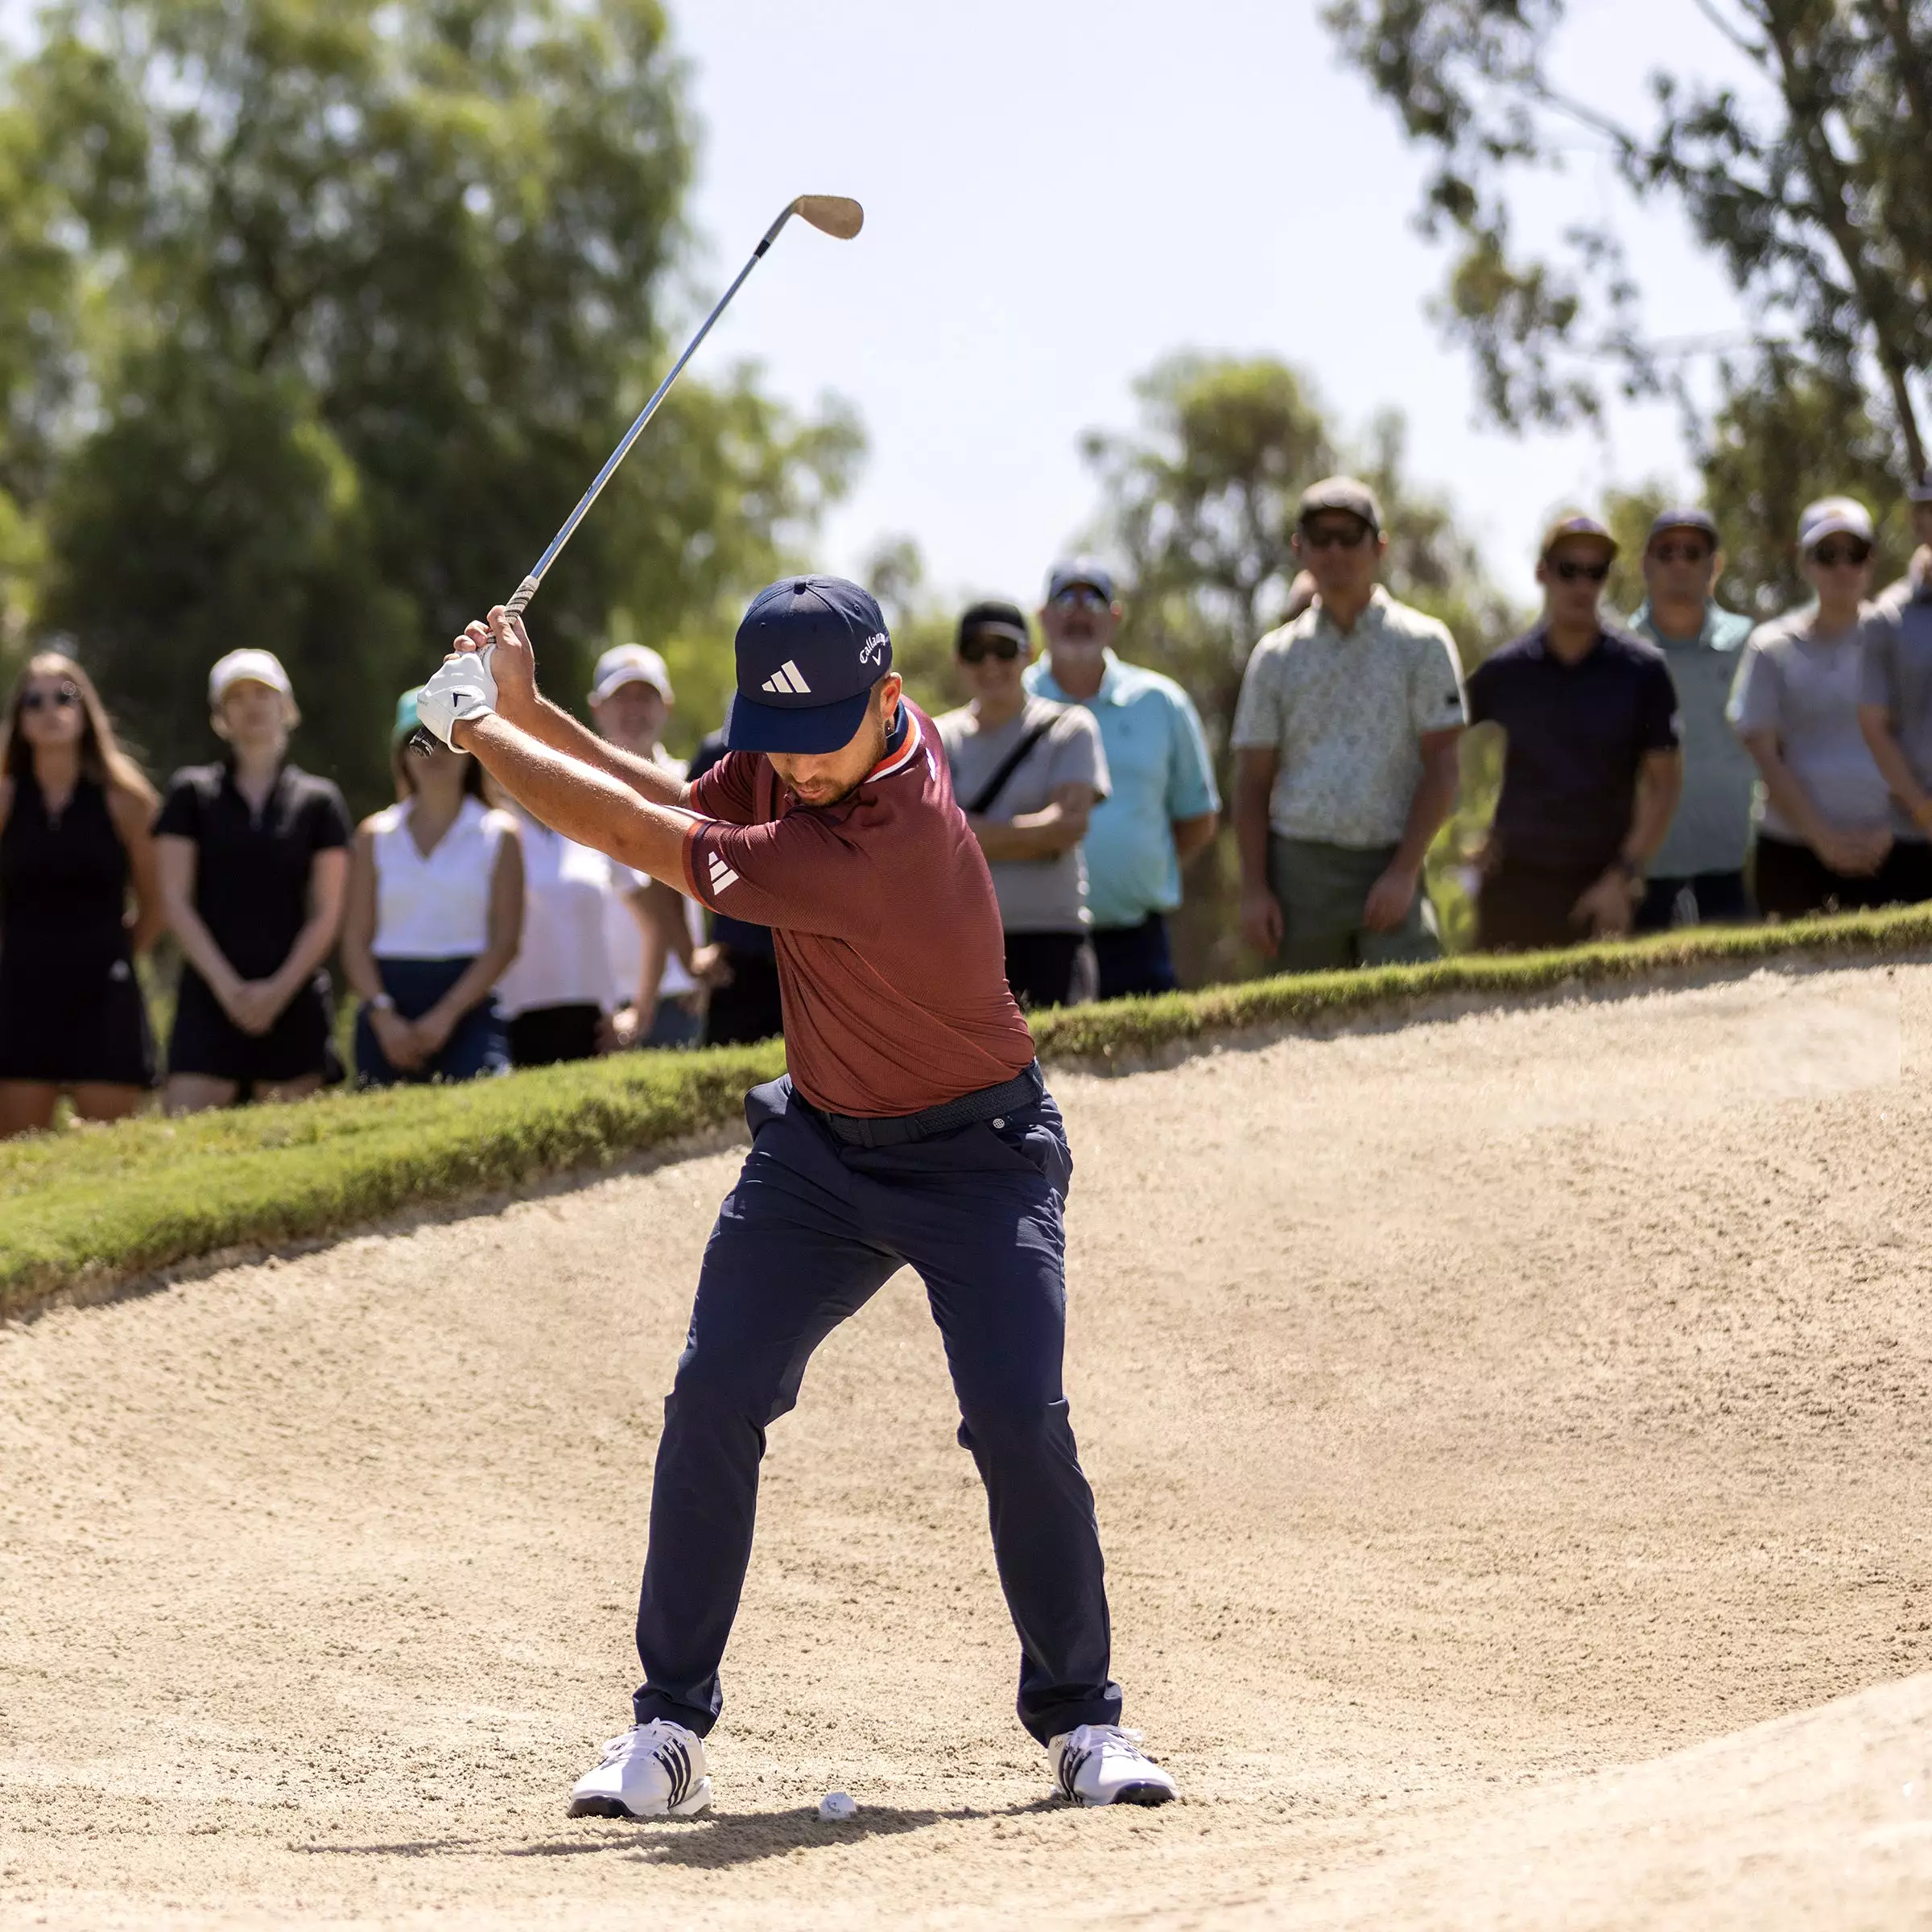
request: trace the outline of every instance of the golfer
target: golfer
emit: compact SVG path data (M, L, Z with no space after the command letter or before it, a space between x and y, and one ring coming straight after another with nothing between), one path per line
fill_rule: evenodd
M658 1449L637 1635L646 1680L634 1698L634 1724L574 1788L573 1815L695 1815L711 1802L703 1740L722 1709L720 1669L749 1562L766 1428L794 1406L813 1348L906 1263L924 1278L964 1418L958 1433L987 1487L997 1567L1022 1648L1018 1710L1066 1798L1086 1805L1165 1802L1176 1785L1122 1731L1092 1495L1080 1466L1062 1383L1064 1311L1063 1206L1072 1165L1062 1123L1003 974L1001 928L987 865L957 804L933 724L904 698L880 608L862 588L831 576L797 576L761 592L739 626L725 758L689 786L596 737L538 696L528 635L501 607L471 627L420 696L420 717L444 741L475 753L509 794L557 832L682 890L713 910L774 929L789 1072L747 1096L753 1147L712 1232Z

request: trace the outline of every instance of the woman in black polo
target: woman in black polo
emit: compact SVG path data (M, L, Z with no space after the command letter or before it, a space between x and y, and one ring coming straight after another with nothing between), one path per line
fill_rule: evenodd
M342 1073L332 1042L332 1005L324 964L339 931L347 876L349 819L337 787L287 762L288 735L299 718L285 670L267 650L237 650L218 661L209 675L212 725L229 749L219 762L176 773L155 826L167 917L184 954L164 1103L170 1114L233 1104L237 1099L288 1100L306 1096Z
M151 834L155 795L138 766L120 747L92 683L72 659L50 652L31 658L0 716L0 1138L50 1126L63 1092L82 1120L112 1121L133 1112L154 1084L153 1048L134 959L163 929Z

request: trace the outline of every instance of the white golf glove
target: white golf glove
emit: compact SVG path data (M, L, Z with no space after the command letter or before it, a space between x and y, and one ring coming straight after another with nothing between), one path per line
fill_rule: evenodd
M456 721L493 712L496 709L497 689L489 667L495 647L492 643L479 653L461 653L446 661L419 692L417 706L419 723L443 742L453 747L452 734Z

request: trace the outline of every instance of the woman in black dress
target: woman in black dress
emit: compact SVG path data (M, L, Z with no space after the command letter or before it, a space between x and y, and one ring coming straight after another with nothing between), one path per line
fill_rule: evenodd
M153 1049L133 957L158 935L163 923L151 826L155 795L139 769L120 747L93 685L77 664L58 653L32 657L10 694L0 727L0 1138L50 1125L63 1092L84 1120L113 1121L133 1112L154 1081Z
M212 725L229 749L220 762L175 773L155 828L167 916L184 955L163 1103L171 1115L253 1100L300 1099L341 1074L332 1043L332 1002L324 962L336 941L347 877L349 824L341 795L333 783L304 773L287 760L288 735L299 719L287 672L268 650L246 648L226 654L209 673Z

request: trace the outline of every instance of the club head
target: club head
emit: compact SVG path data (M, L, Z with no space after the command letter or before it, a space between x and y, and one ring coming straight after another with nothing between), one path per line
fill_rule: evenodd
M791 209L819 231L841 240L852 238L859 233L863 225L864 212L859 202L848 197L819 195L803 195L795 200Z

